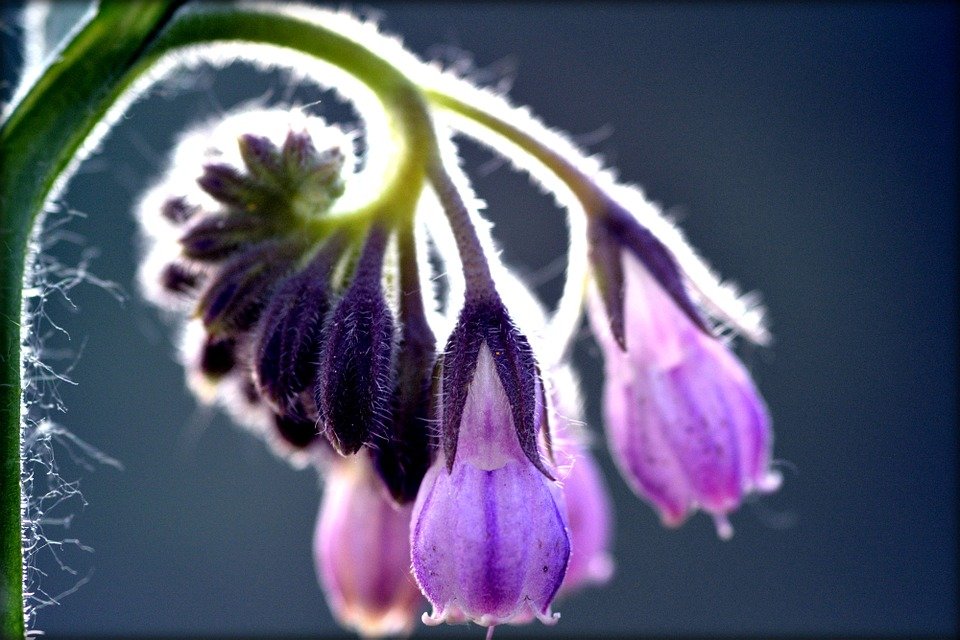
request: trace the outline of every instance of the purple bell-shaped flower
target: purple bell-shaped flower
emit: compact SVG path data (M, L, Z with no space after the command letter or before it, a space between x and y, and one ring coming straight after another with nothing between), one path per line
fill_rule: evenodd
M618 254L623 317L611 323L602 284L591 295L590 320L604 352L606 368L605 407L606 431L612 455L634 490L657 508L665 525L677 526L697 507L711 514L723 539L733 534L727 517L750 492L773 492L780 484L780 475L770 469L771 433L766 408L745 367L722 341L707 332L701 323L696 323L692 303L681 308L677 300L687 300L681 294L664 290L663 261L656 278L647 264L651 260L627 238L627 248ZM600 275L609 277L611 268Z
M410 632L423 605L422 597L410 571L409 529L412 506L397 506L386 492L367 454L332 459L325 477L324 494L315 532L314 552L317 574L331 609L338 621L365 636L379 636Z
M423 620L429 624L467 619L486 626L527 619L531 613L546 623L555 620L549 608L564 578L570 554L570 542L559 486L553 481L539 453L538 437L546 418L542 384L528 343L515 327L499 301L468 301L444 353L441 396L442 452L423 480L414 509L411 536L413 572L422 590L435 609Z

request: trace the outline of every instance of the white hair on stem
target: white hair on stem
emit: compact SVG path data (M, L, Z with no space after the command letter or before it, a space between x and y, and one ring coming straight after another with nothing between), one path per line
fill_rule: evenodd
M665 245L676 260L692 295L711 316L756 343L767 344L771 338L765 323L763 309L756 294L739 295L734 284L722 282L685 239L681 231L663 212L659 206L648 200L640 187L619 183L613 169L605 168L600 157L587 155L566 135L545 125L525 107L513 107L506 97L476 86L434 66L422 65L417 81L426 90L451 97L481 111L526 134L590 180L600 190L630 213ZM563 297L553 320L558 328L575 326L574 316L578 318L586 264L586 241L580 217L572 214L583 209L568 187L538 159L502 135L466 117L450 111L447 120L459 130L507 158L519 168L525 171L547 191L554 193L558 203L569 211L571 246L568 278ZM576 301L567 300L572 295Z

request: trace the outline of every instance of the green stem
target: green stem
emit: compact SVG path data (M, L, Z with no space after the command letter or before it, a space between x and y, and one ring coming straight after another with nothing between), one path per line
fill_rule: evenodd
M104 2L96 16L73 40L20 103L0 131L0 149L4 160L0 169L0 237L2 274L0 282L0 399L0 611L0 633L5 637L22 637L25 633L21 512L21 414L23 386L21 345L26 327L21 327L24 272L32 228L59 176L64 172L102 111L97 109L113 83L127 71L159 28L171 17L177 2Z
M533 157L565 183L581 204L588 215L593 215L602 206L603 196L594 181L589 178L565 157L542 142L533 134L518 127L477 106L470 104L455 96L440 90L424 89L423 93L432 106L436 106L473 121L507 140Z
M433 134L432 126L422 94L401 72L357 42L324 26L290 16L229 6L203 11L181 12L170 22L178 2L103 0L95 17L78 33L59 58L17 106L0 130L0 148L4 161L0 167L0 240L3 249L0 288L0 473L0 602L0 632L5 638L24 636L21 530L21 440L23 308L22 291L30 238L39 215L77 161L90 135L137 80L164 57L185 47L225 42L270 44L299 51L333 64L356 76L374 92L385 109L396 148L387 183L369 207L410 210L423 182Z
M498 105L491 96L463 81L439 83L443 90L423 86L423 92L432 107L447 111L476 124L507 141L519 150L533 158L565 184L579 203L587 217L601 214L609 203L607 194L569 158L577 153L570 149L566 155L551 147L549 130L532 119L516 124L506 119L517 113L504 103ZM554 348L554 356L558 362L566 357L578 332L588 276L586 228L577 228L571 211L567 271L563 294L545 329ZM496 114L500 110L505 114L502 118ZM483 142L489 144L484 134Z

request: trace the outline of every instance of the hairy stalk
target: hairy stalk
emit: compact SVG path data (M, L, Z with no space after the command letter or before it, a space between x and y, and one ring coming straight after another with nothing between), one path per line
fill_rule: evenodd
M428 174L454 235L461 262L466 285L466 298L489 297L497 296L486 255L470 216L469 211L456 185L446 169L437 149L429 165Z
M634 212L658 243L673 256L684 279L703 307L710 315L756 344L768 344L771 337L764 320L763 309L752 295L740 295L734 286L721 280L687 243L682 234L639 190L618 183L596 158L587 156L564 135L550 129L524 110L511 107L505 99L473 86L464 81L432 74L421 79L422 90L431 105L454 117L456 129L495 149L542 181L545 187L567 206L579 206L586 218L607 216L608 209L621 207ZM586 228L573 228L583 222L582 216L570 216L571 230L567 280L561 301L551 321L552 329L558 343L567 345L575 334L580 316L587 273Z
M51 66L3 124L0 141L4 161L0 169L0 241L3 247L0 289L0 488L0 630L4 637L21 637L25 630L21 530L21 423L23 379L21 346L26 336L22 292L33 227L59 177L64 173L97 119L91 115L116 80L124 74L174 11L177 2L104 2L97 17L65 48L59 60Z

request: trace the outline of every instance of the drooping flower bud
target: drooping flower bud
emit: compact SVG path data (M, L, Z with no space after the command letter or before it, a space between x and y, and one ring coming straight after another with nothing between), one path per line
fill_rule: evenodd
M385 433L384 424L388 421L393 390L393 352L394 330L393 317L385 299L381 283L381 270L387 235L385 230L375 228L370 233L353 280L331 315L320 360L320 366L316 389L316 401L325 434L340 454L353 454L373 437Z
M606 367L605 407L606 429L612 455L634 490L657 508L665 525L678 526L692 510L700 508L713 515L721 538L733 534L727 517L751 491L769 492L779 487L780 476L770 470L771 433L765 406L743 365L724 344L695 325L631 251L622 252L625 285L624 326L627 351L623 351L610 330L603 304L595 290L591 298L590 320L604 352Z
M517 331L499 300L467 301L444 353L442 378L442 452L424 479L414 508L411 540L414 576L435 610L423 621L434 624L465 618L486 626L525 619L531 613L547 624L555 619L549 608L563 580L570 554L570 542L557 484L550 479L538 448L538 431L545 426L543 389L527 340Z
M409 528L412 506L396 506L385 494L367 456L362 454L333 460L325 479L324 492L314 538L314 556L318 577L332 612L340 623L366 636L379 636L410 632L424 601L410 572Z
M279 281L291 271L297 258L303 250L302 244L290 241L268 241L251 247L225 262L202 293L197 304L197 311L211 335L227 335L247 331L256 323L266 302Z
M311 392L315 380L323 323L330 308L331 296L331 273L343 248L344 240L341 235L328 240L305 268L290 277L280 285L264 311L259 332L254 345L256 382L260 391L278 413L290 417L302 402L305 390Z
M436 340L427 320L421 290L412 228L407 227L398 232L399 290L399 341L396 360L397 379L393 398L391 419L383 442L378 442L371 450L375 468L394 499L399 503L411 502L415 499L422 480L432 460L430 419L432 390L436 359Z

